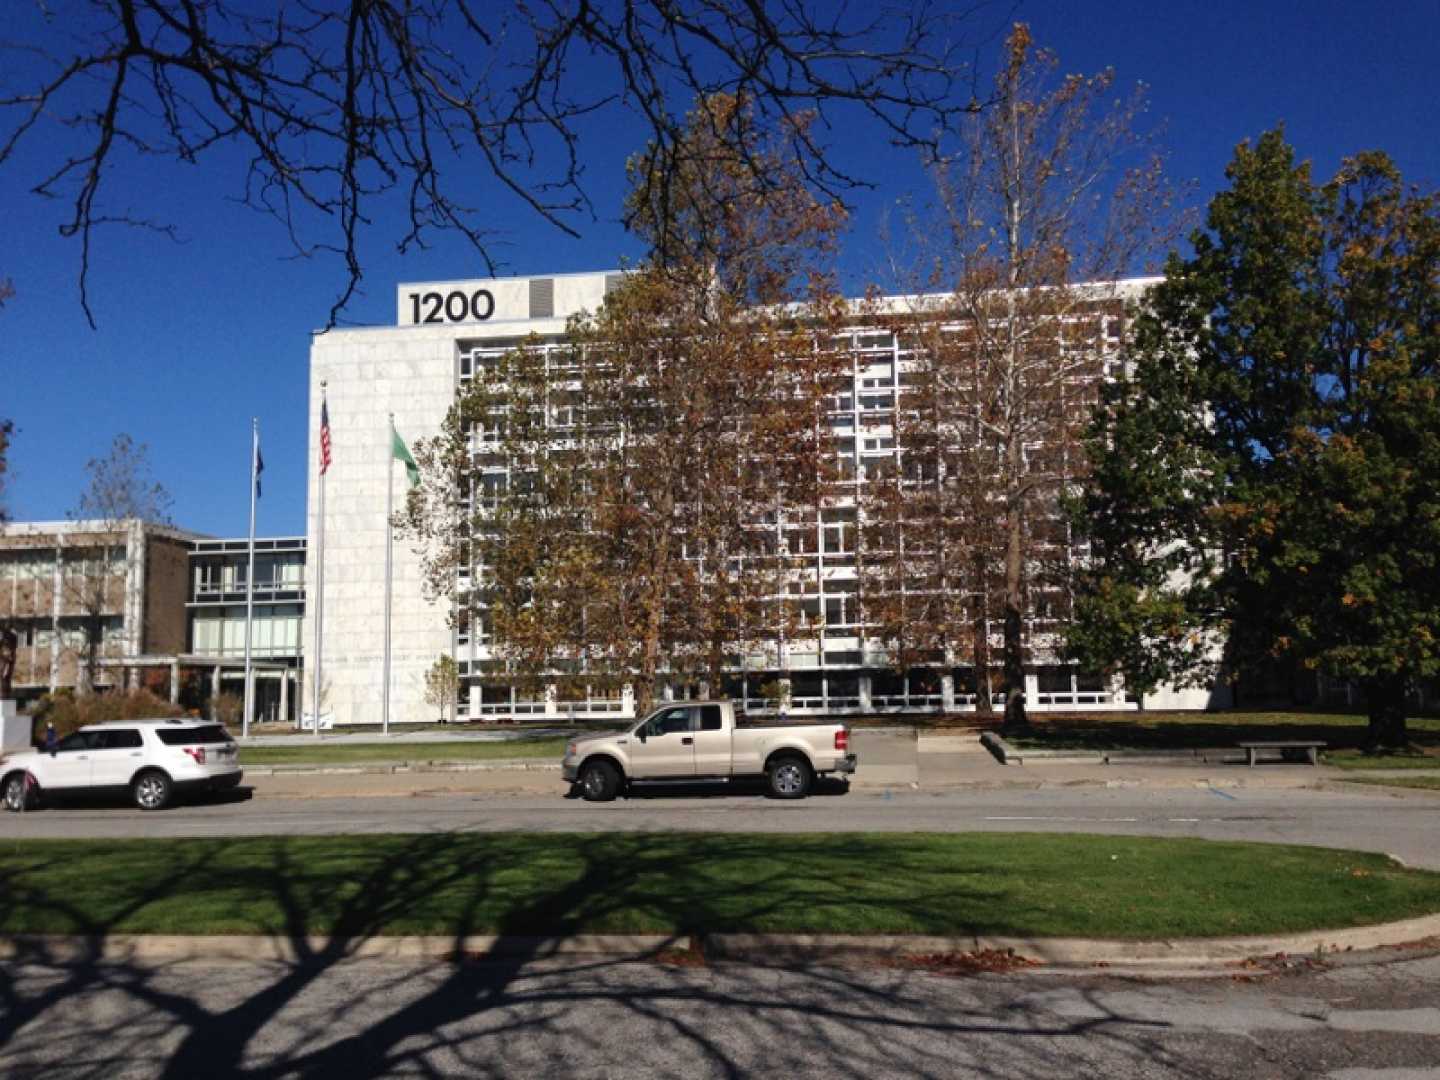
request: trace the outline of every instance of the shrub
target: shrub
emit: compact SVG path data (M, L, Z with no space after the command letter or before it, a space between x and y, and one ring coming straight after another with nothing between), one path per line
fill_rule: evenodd
M211 701L213 718L221 722L228 728L233 728L239 723L243 707L243 699L238 695L226 692L217 696Z
M182 715L182 709L148 690L118 691L87 695L76 695L71 689L65 688L40 698L32 712L35 719L35 735L41 737L45 723L52 723L61 737L83 726L109 721L178 716Z

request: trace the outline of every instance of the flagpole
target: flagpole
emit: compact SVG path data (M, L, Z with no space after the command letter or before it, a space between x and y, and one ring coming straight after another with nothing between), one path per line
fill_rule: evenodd
M323 686L322 675L322 642L324 599L324 554L326 481L328 471L323 443L328 412L326 398L327 382L322 381L320 385L322 393L322 423L319 476L319 493L317 515L316 585L314 631L314 669L312 679L313 704L312 709L314 732L318 740L320 734L319 725Z
M382 734L389 735L391 681L390 675L391 661L391 598L392 576L392 534L391 519L393 511L393 476L395 431L392 412L389 416L390 438L386 447L387 473L385 575L384 608L384 636Z
M252 648L252 633L254 581L257 471L259 447L258 438L258 418L252 418L252 442L250 496L245 641L244 687L242 737L248 739L253 703Z

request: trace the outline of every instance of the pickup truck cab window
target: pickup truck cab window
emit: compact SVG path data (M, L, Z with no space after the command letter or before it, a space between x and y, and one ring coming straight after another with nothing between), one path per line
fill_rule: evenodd
M686 706L670 708L656 714L645 725L646 736L655 737L674 733L691 731L691 708Z
M699 731L722 731L722 711L720 705L704 705L699 707L700 717Z

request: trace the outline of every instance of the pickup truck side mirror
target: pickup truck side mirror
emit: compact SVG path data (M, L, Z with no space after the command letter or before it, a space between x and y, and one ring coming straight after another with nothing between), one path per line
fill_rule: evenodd
M647 729L648 725L643 725L637 729L636 734L641 743L645 743L647 739Z

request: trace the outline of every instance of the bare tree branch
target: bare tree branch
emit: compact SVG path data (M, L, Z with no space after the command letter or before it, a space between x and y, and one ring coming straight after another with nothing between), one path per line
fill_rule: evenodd
M0 168L52 123L74 132L32 191L70 203L62 235L79 237L81 303L93 326L89 288L91 235L101 222L144 222L144 216L104 206L109 177L142 155L193 163L228 145L249 155L241 199L281 222L297 255L338 254L347 269L329 321L336 323L364 276L360 239L377 203L394 190L403 194L408 219L398 247L422 246L435 230L463 234L492 272L495 232L486 223L475 177L487 178L553 226L574 235L577 215L588 211L581 148L582 125L595 112L622 104L644 122L644 138L662 150L678 146L691 103L721 92L751 103L759 122L789 130L815 192L833 200L858 183L820 143L820 132L865 117L896 144L938 154L940 134L975 106L973 90L964 80L965 33L977 17L928 0L912 0L862 16L817 0L523 0L488 11L464 0L289 0L262 14L242 0L98 0L66 11L67 46L62 50L25 41L0 43L3 53L23 59L0 84ZM667 184L684 164L664 152L655 154L656 183Z

